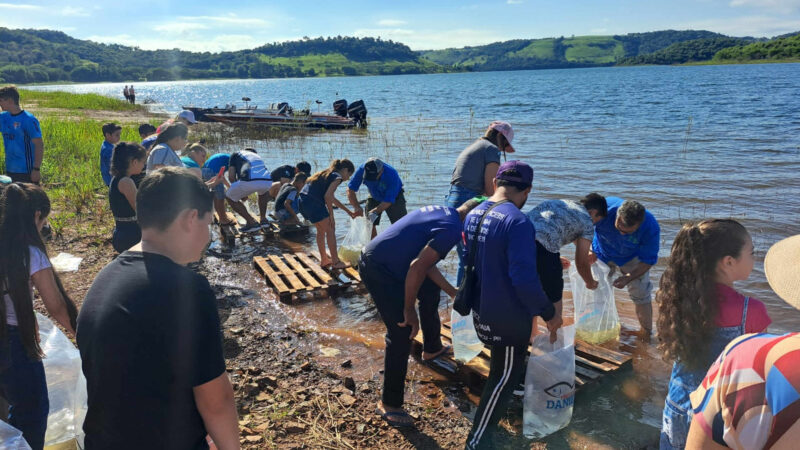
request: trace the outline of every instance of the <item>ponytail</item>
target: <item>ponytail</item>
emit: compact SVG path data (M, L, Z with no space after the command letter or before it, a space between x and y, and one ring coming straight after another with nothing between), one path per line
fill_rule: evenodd
M315 173L315 174L308 178L307 183L312 183L320 179L326 179L332 172L341 170L346 169L350 171L351 173L355 171L355 168L352 162L348 159L336 159L331 162L329 167L321 171Z

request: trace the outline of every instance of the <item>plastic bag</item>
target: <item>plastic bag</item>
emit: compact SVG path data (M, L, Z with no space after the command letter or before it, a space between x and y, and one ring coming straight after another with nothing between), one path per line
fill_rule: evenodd
M484 345L479 339L476 332L472 315L463 316L454 309L451 309L451 328L454 358L463 363L467 363L477 356L482 350Z
M73 272L78 270L83 258L79 257L66 253L61 252L55 257L50 260L52 266L56 272Z
M576 337L590 343L601 343L618 338L620 331L620 322L615 302L614 291L608 277L610 270L606 264L598 260L591 267L593 278L598 281L598 287L594 290L587 289L583 280L577 271L574 264L570 264L569 273L572 290L575 310L576 328Z
M572 325L558 329L558 340L552 345L549 341L550 333L539 334L534 338L527 366L523 412L523 434L529 438L541 438L562 429L571 421L575 390L575 357L574 348L575 326Z
M363 249L371 240L372 224L364 217L356 217L351 220L350 228L341 245L338 251L339 258L343 261L347 262L354 266L358 264L360 254Z
M0 448L6 450L31 450L31 448L22 436L23 433L0 419Z
M82 445L83 435L82 427L87 410L87 400L86 381L83 375L81 361L79 352L66 336L46 316L36 313L42 349L45 354L43 361L47 383L50 406L47 431L45 437L45 447L52 446L77 439Z

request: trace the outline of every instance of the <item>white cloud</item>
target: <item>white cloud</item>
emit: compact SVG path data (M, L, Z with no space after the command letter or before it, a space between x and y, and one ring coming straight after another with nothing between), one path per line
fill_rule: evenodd
M378 26L391 27L396 27L401 26L406 24L407 22L402 20L388 19L384 19L377 22Z
M170 34L161 37L151 34L144 38L136 38L128 34L120 34L118 35L90 36L86 38L93 41L107 43L114 43L129 46L135 46L145 50L172 49L177 48L188 51L199 52L210 52L231 51L254 48L264 44L264 39L250 34L224 34L211 37L206 35L200 36L191 35L174 38Z
M773 11L786 14L798 11L800 11L800 0L730 0L730 7L748 7L763 10Z
M733 18L719 19L689 22L676 27L678 29L700 29L712 31L732 36L740 36L771 37L789 32L798 31L799 26L797 20L779 18L761 15L762 16L745 16Z
M39 10L43 8L37 5L23 4L18 4L0 3L0 9L5 9L28 10Z
M507 0L507 4L511 4L509 5L516 4L522 4L523 2L523 0Z
M79 7L74 7L66 6L61 11L61 15L67 17L87 17L91 15L85 8Z
M240 26L268 26L272 24L260 18L248 18L240 17L234 14L229 14L224 16L181 16L177 19L182 21L203 22L208 22Z
M407 45L414 50L424 50L481 45L510 39L494 32L483 29L457 29L440 31L422 30L415 30L400 28L393 29L387 28L376 28L372 29L358 29L353 32L354 37L380 37L384 39L390 39Z
M195 31L209 29L210 27L205 24L190 22L169 22L163 24L154 26L152 29L157 32L169 34L184 34Z

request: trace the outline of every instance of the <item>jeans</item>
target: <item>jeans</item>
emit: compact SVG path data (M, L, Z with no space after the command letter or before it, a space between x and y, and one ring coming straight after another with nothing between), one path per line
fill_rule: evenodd
M451 184L450 190L445 200L445 205L453 208L457 208L472 198L477 196L480 194L469 189ZM457 251L459 258L459 262L457 274L457 285L459 287L464 276L465 256L466 251L462 240L459 240L457 247Z
M47 387L43 364L41 360L30 359L27 355L21 341L17 327L7 325L7 335L6 342L0 344L0 394L5 398L9 405L8 423L22 432L25 439L33 450L39 450L43 449L49 409L49 403Z

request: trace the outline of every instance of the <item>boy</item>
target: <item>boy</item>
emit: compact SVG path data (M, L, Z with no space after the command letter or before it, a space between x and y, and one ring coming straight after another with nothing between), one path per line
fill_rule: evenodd
M142 230L142 241L119 256L99 273L86 296L78 318L77 341L87 382L88 410L84 425L86 449L207 449L206 436L210 435L219 450L239 449L237 413L222 351L222 335L215 296L206 278L184 266L200 259L209 240L209 225L212 219L210 191L200 179L184 168L165 167L150 174L142 182L136 196L138 222Z
M229 158L228 177L231 184L226 193L226 197L232 209L246 220L246 225L240 228L240 232L248 233L256 231L264 227L268 227L269 223L266 218L267 203L272 198L269 194L272 183L270 174L261 158L252 147L243 150L234 152ZM242 201L254 193L258 193L258 200L260 223L254 219Z
M30 113L22 109L19 104L19 92L14 85L0 88L0 107L3 111L0 115L0 131L3 135L5 151L5 165L6 175L16 182L27 182L40 184L41 178L40 170L43 158L43 143L41 130L38 120Z
M114 146L121 140L121 127L114 123L107 123L102 126L102 130L104 138L104 142L101 146L100 153L100 169L102 178L106 186L110 185L112 177L110 173L111 159Z
M299 172L294 177L291 183L284 184L281 188L275 200L275 216L281 224L301 224L297 214L299 210L299 199L298 194L305 184L308 176L303 172Z

